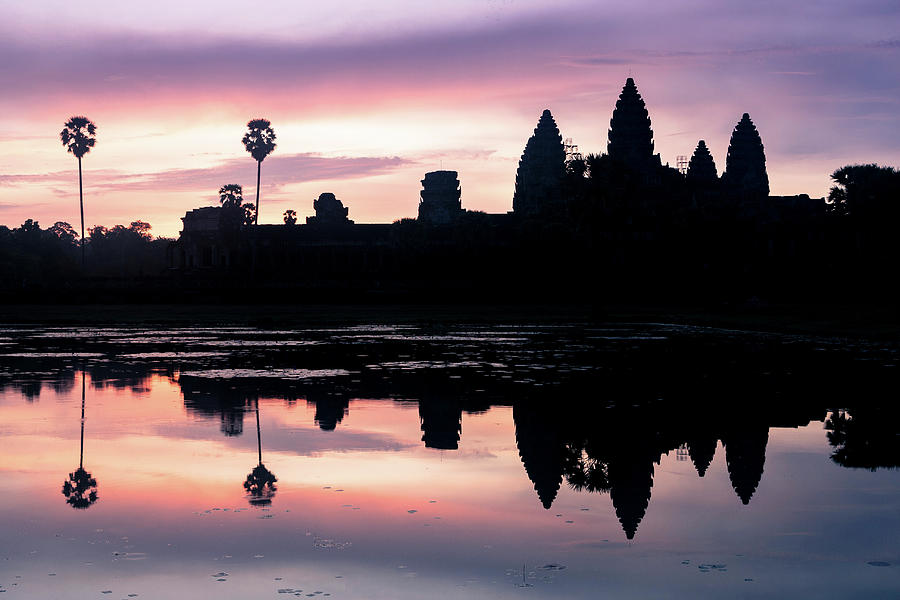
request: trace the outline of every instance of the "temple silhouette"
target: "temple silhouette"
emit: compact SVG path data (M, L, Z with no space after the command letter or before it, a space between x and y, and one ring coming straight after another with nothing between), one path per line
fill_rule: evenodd
M423 174L420 193L406 199L405 216L390 223L358 223L354 218L354 202L338 189L308 199L315 212L302 221L294 208L284 211L283 224L257 224L252 203L243 203L240 184L224 184L219 190L220 205L187 210L178 239L152 238L150 224L137 218L128 225L93 227L83 245L72 225L60 221L43 230L32 218L13 230L0 224L0 303L255 303L262 299L279 303L397 304L406 302L547 304L592 306L685 305L724 310L784 305L895 306L899 296L890 274L900 256L891 226L898 218L900 171L876 164L846 165L833 171L829 199L772 195L764 140L774 133L737 106L728 148L709 147L707 135L688 142L671 166L657 151L650 105L629 76L608 115L597 115L608 139L602 152L583 153L551 109L536 110L536 127L522 137L523 149L517 166L509 171L509 210L492 215L466 206L467 173L449 168Z
M465 209L460 172L447 170L424 173L416 218L404 218L389 224L354 224L349 207L328 191L313 201L315 212L302 226L286 215L284 225L248 225L229 215L229 206L194 209L185 214L180 238L167 249L168 273L187 288L236 287L235 273L249 276L254 285L303 288L309 292L422 293L457 296L478 288L480 295L535 293L553 296L548 289L625 297L655 289L660 298L679 294L721 298L804 293L798 279L813 279L820 270L813 258L827 246L829 233L822 226L826 208L824 198L770 196L763 141L749 114L744 113L734 126L721 177L705 140L699 140L689 162L680 170L663 163L654 145L650 114L634 80L629 76L611 114L606 154L584 156L564 138L550 110L544 110L526 143L515 174L511 211L497 215ZM600 271L603 282L587 274Z

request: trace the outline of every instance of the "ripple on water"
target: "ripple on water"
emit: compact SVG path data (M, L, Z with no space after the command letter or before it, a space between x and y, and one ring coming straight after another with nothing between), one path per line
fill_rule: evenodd
M256 369L225 368L221 369L213 369L190 371L183 372L180 376L185 377L225 379L258 378L289 379L303 379L348 376L350 371L342 369Z

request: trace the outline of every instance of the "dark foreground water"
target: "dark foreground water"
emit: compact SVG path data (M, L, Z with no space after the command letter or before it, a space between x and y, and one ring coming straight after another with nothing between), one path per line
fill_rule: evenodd
M245 328L179 329L6 327L0 331L0 592L8 598L362 598L897 598L900 594L900 413L897 407L898 351L896 345L646 324L574 326L361 326L278 331Z

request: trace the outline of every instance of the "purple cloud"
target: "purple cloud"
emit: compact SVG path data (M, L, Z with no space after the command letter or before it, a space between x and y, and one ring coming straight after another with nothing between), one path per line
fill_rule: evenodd
M170 191L203 191L213 193L225 183L246 183L249 188L255 178L255 162L247 158L232 158L208 168L172 169L156 172L132 174L114 170L98 170L85 172L95 193L133 191L150 191L164 189ZM414 163L409 160L398 157L325 157L307 153L269 157L263 162L264 188L277 189L289 184L326 180L351 179L383 174ZM7 185L43 184L48 185L72 183L73 171L59 171L42 174L0 174L0 186ZM71 190L61 189L61 194L70 195Z

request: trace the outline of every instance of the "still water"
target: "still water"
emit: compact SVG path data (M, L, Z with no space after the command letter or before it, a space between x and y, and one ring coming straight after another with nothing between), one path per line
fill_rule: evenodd
M892 344L695 328L662 324L480 326L435 324L419 326L372 325L280 331L238 327L210 329L5 327L0 332L0 593L11 598L543 598L897 598L900 594L900 412L896 405L898 347Z

